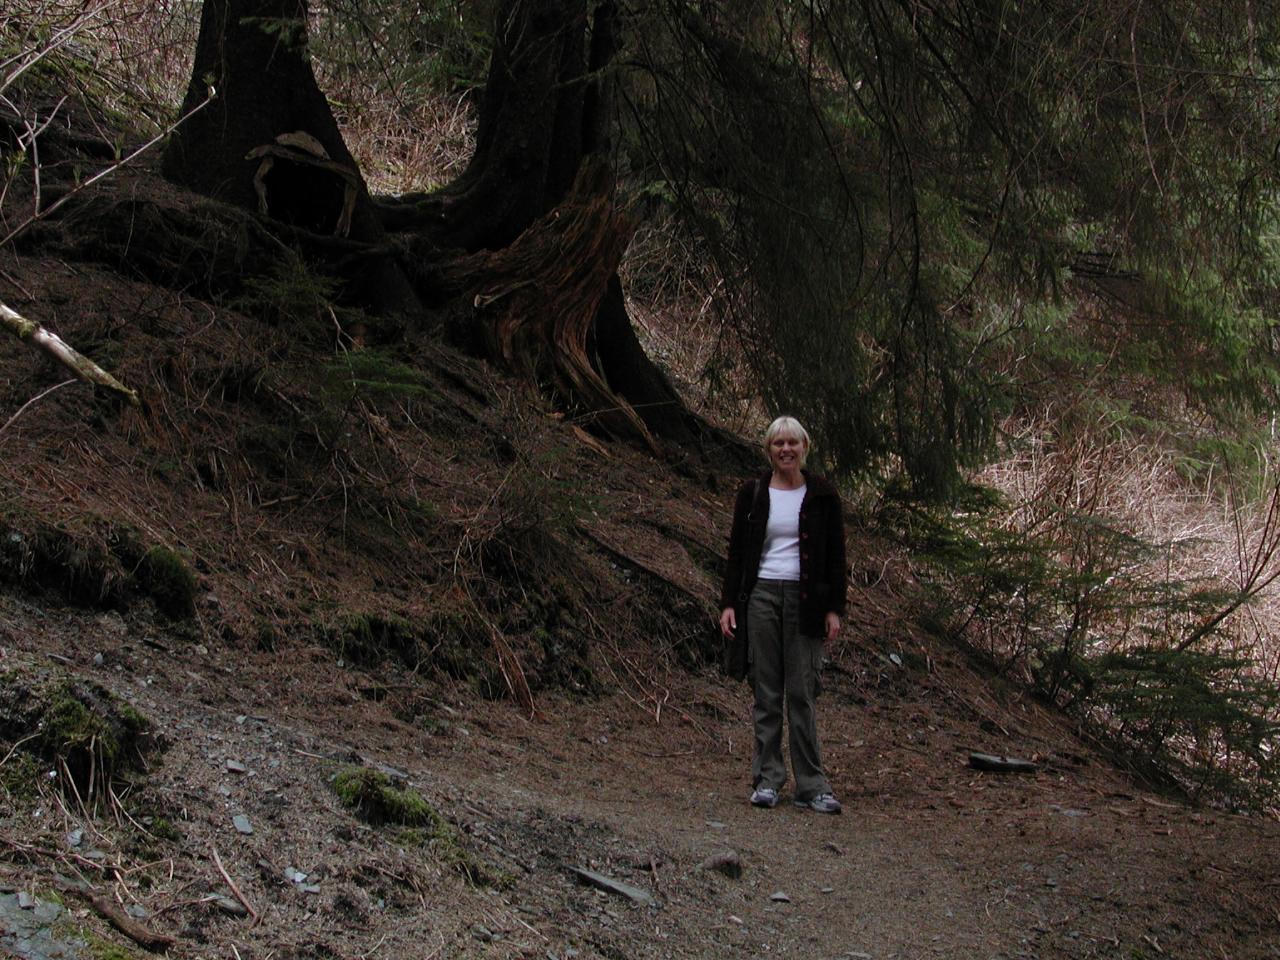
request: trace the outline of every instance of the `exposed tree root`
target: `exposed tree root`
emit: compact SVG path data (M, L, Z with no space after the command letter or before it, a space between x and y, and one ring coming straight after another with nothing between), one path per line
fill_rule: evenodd
M639 438L656 452L657 442L631 406L612 391L589 354L589 336L610 280L614 276L635 227L629 213L614 203L611 172L601 163L587 162L566 201L502 250L480 252L460 259L448 271L459 287L470 290L490 355L512 371L534 380L548 380L566 401L589 412L593 421L614 435Z

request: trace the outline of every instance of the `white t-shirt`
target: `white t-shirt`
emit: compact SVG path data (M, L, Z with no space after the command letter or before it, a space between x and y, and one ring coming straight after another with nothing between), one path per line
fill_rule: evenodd
M803 485L793 490L769 488L770 506L758 576L763 579L798 581L800 576L799 525L800 509L807 487Z

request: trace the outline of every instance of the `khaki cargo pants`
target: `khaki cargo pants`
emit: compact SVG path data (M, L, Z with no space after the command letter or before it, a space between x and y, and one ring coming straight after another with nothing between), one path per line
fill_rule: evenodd
M782 753L783 708L785 703L789 738L789 752L796 783L795 799L806 800L818 794L831 792L821 761L817 734L815 705L823 646L821 638L803 636L798 629L800 599L798 582L759 579L747 602L747 635L752 659L751 672L755 701L753 712L754 733L753 786L780 789L788 779Z

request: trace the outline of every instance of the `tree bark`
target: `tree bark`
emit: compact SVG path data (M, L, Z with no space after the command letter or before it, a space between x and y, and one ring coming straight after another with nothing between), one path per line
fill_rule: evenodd
M248 209L260 209L259 187L254 182L266 158L273 164L263 180L270 217L316 233L341 233L340 220L349 219L345 235L356 241L377 244L385 237L384 228L325 97L315 79L307 47L307 0L204 0L192 77L183 107L184 113L205 100L211 83L218 98L178 128L166 149L161 168L167 178L204 195ZM349 279L349 299L362 301L381 314L421 314L421 304L395 260L383 256ZM276 138L301 132L321 147L329 163L291 162ZM346 194L351 187L356 193L352 204ZM264 158L264 146L273 154Z
M508 369L535 382L549 383L560 399L588 423L613 435L639 439L656 451L656 441L640 417L606 382L589 350L597 314L635 227L629 214L616 206L611 171L599 160L586 164L567 200L500 251L480 251L453 264L454 282L469 292L488 354Z
M388 204L387 221L390 226L426 229L438 245L471 251L503 249L565 196L575 179L584 154L584 115L589 22L586 0L504 0L498 11L494 29L495 42L486 83L479 104L476 148L464 172L455 181L431 195L412 195Z

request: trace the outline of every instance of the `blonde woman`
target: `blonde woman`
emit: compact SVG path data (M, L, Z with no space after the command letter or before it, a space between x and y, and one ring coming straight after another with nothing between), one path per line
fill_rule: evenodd
M804 469L811 442L807 430L793 417L783 416L770 423L763 442L770 469L742 486L736 498L721 605L720 629L730 641L745 629L754 697L753 806L773 808L788 777L782 751L783 710L785 704L791 765L795 779L794 804L822 813L837 814L842 811L823 770L818 741L815 705L824 640L834 640L842 626L847 588L843 511L840 496L834 485Z

